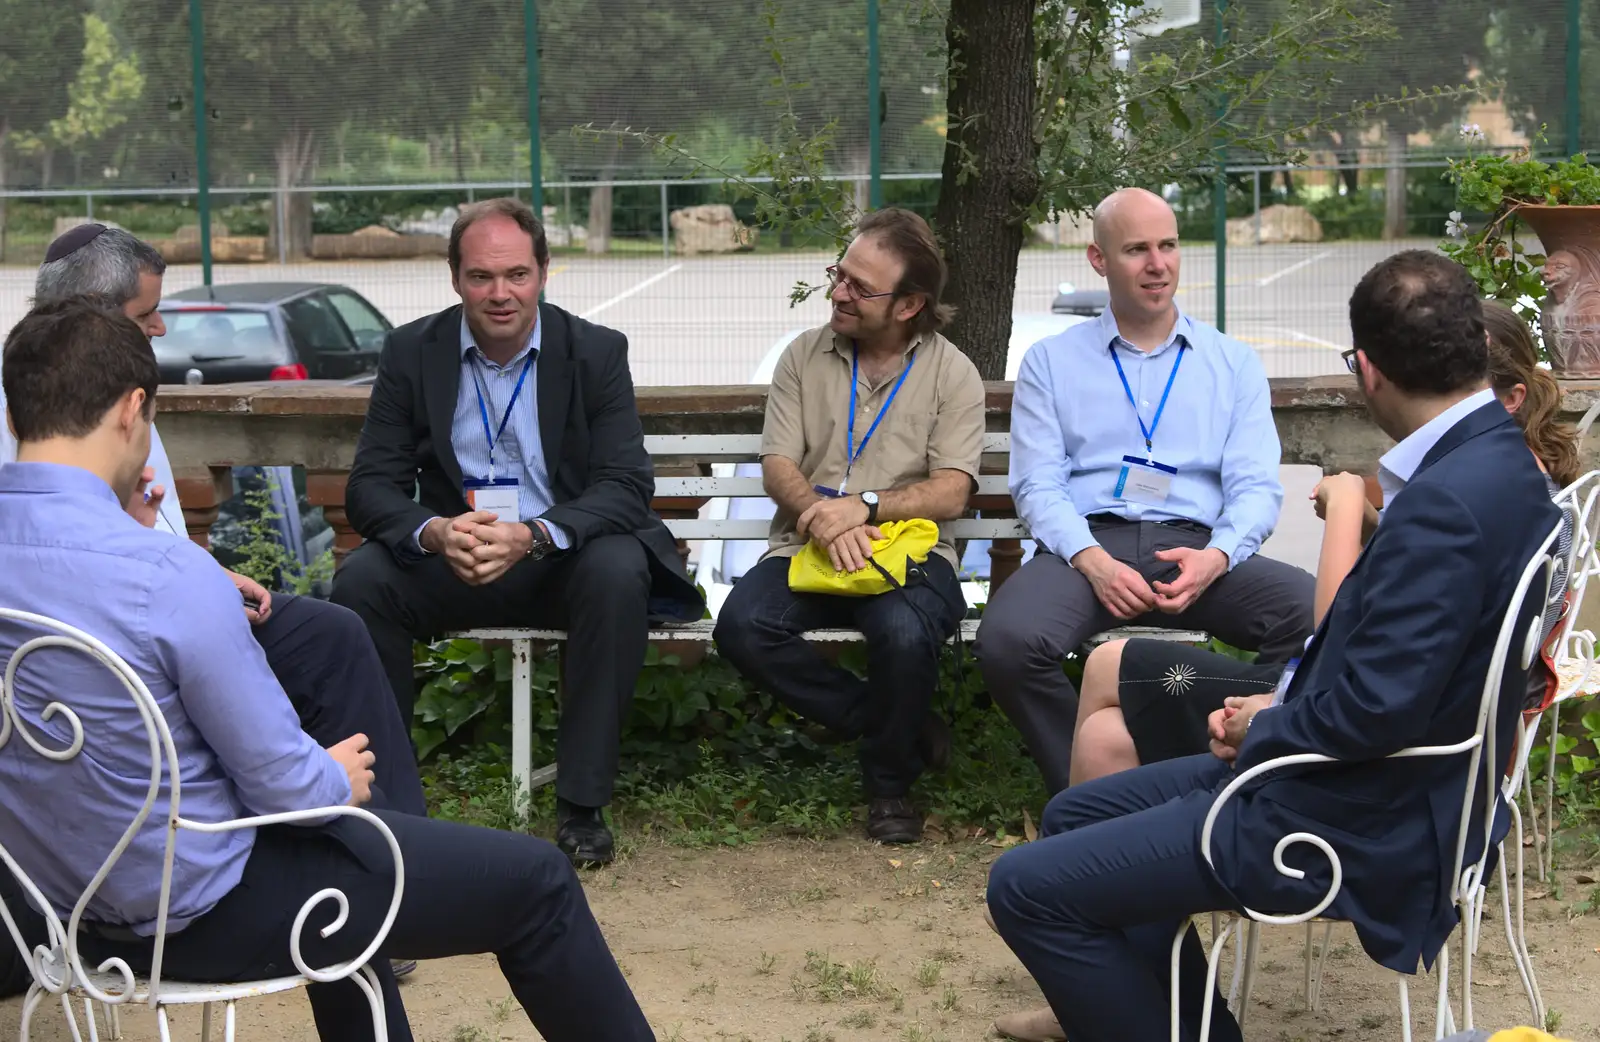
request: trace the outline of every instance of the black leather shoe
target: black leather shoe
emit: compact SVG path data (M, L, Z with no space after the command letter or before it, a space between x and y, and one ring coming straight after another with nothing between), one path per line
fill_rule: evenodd
M907 844L917 842L922 838L924 819L906 797L891 798L875 798L870 801L868 811L867 834L870 838L886 844Z
M613 835L607 826L601 808L584 808L561 801L558 806L557 845L568 857L575 867L581 868L601 866L611 862L615 855Z
M398 980L410 974L416 970L418 963L414 960L391 960L391 970L395 979Z

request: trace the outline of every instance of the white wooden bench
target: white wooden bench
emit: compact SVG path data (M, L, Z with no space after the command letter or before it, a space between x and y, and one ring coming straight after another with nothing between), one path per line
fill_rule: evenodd
M554 763L535 770L531 762L532 716L532 644L565 641L566 631L557 629L483 628L448 634L460 638L509 641L512 652L512 774L520 799L536 787L554 781L558 772ZM760 435L655 435L643 439L658 472L712 464L738 464L759 459ZM656 500L705 500L721 498L766 498L760 477L698 476L658 476L655 480ZM767 540L769 523L766 519L711 519L697 518L666 518L666 527L679 540ZM1030 538L1026 524L1017 518L963 518L942 524L940 528L954 540L1018 540ZM999 470L979 477L975 497L1008 497L1004 464L1010 448L1009 433L988 433L984 438L985 470ZM1098 636L1090 644L1136 636L1201 644L1208 639L1203 632L1126 626ZM650 641L712 642L713 620L651 628ZM818 642L857 642L863 638L859 631L844 629L808 630L805 639ZM978 620L962 620L956 640L970 641L977 633Z

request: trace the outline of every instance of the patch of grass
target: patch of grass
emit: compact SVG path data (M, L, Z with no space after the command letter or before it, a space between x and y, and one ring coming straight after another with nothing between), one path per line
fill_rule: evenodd
M962 957L961 953L952 948L944 947L933 950L930 956L932 960L941 964L948 965L959 961Z
M870 1029L876 1026L876 1017L872 1011L865 1009L858 1009L847 1014L839 1020L840 1026L864 1029Z
M755 971L757 975L772 976L775 972L777 957L770 953L764 951L759 954L759 960Z
M906 1025L901 1035L902 1042L936 1042L936 1038L929 1029L925 1028L919 1021Z
M1546 1033L1553 1034L1559 1029L1563 1019L1562 1013L1558 1010L1551 1008L1546 1010L1544 1021L1544 1029Z
M674 1025L664 1036L661 1042L685 1042L683 1034L683 1025L680 1023Z
M873 959L851 963L845 973L847 986L854 991L855 995L862 998L875 997L881 993L876 963Z
M1386 1014L1366 1014L1361 1016L1358 1022L1360 1027L1365 1030L1375 1030L1381 1027L1388 1022L1389 1016Z
M804 969L791 977L791 987L799 999L811 995L823 1002L833 1002L849 999L882 997L887 991L880 979L875 960L856 961L847 965L833 961L828 955L808 950Z
M703 994L710 998L715 995L717 987L717 981L713 979L711 980L702 982L694 986L689 993L692 996L699 994Z
M936 1004L936 1008L943 1012L952 1012L960 1008L960 996L954 985L947 984L940 998Z
M914 980L921 988L930 989L938 983L942 970L942 965L938 961L929 960L923 962L915 972Z
M835 1037L832 1033L826 1030L826 1025L819 1023L808 1026L803 1042L836 1042Z
M821 902L837 896L837 890L821 885L813 885L789 896L791 905L795 905Z
M476 1025L457 1025L450 1037L450 1042L494 1042L494 1036Z
M882 918L884 914L882 909L878 906L874 905L869 905L862 908L854 918L856 922L864 924L870 924L877 921Z
M491 1018L497 1024L505 1022L510 1016L520 1008L516 996L507 996L501 1000L488 1002Z

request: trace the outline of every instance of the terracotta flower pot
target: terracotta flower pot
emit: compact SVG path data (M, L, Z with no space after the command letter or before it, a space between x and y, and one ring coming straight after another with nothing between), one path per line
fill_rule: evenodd
M1541 306L1540 327L1555 375L1572 378L1600 378L1600 206L1557 206L1531 205L1518 208L1515 216L1526 221L1539 238L1547 259L1543 275L1549 294Z

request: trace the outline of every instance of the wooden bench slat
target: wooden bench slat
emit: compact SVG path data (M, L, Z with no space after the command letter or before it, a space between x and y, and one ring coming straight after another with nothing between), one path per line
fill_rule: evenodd
M1116 639L1143 638L1194 644L1205 643L1209 638L1200 631L1131 626L1118 628L1092 638L1086 644L1095 645ZM483 640L510 640L561 641L566 639L566 630L552 629L484 628L448 634L449 637ZM647 638L652 641L690 640L710 642L715 624L712 620L700 620L679 626L651 629ZM825 642L856 642L864 639L859 631L848 629L808 630L804 635L807 640ZM967 642L975 638L979 624L978 620L967 619L961 622L961 638Z
M690 540L767 540L770 522L763 519L667 519L664 523L675 538ZM957 519L940 526L951 539L1025 539L1030 537L1025 523L1018 519Z
M761 434L731 434L727 435L645 435L644 447L651 457L694 457L704 461L752 461L760 454ZM988 432L983 437L982 452L987 454L1010 453L1010 436L1008 432Z
M728 498L764 498L763 478L756 476L676 476L655 478L655 498L680 497ZM1007 476L1003 475L984 475L979 477L976 495L991 496L1008 496Z

